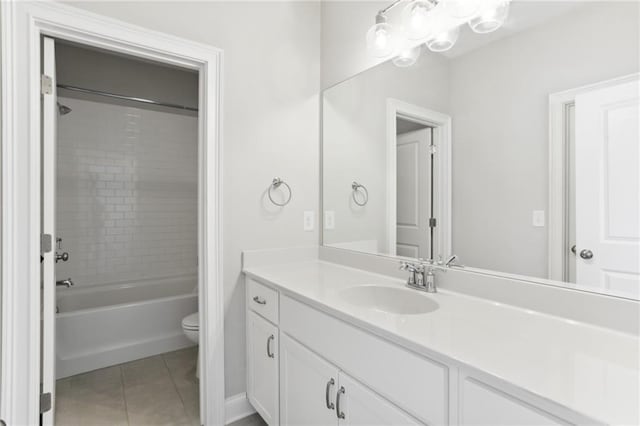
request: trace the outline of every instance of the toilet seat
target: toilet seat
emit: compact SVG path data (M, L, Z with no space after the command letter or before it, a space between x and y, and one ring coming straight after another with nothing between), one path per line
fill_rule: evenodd
M186 330L190 330L195 331L199 330L199 317L198 312L196 312L185 317L182 321L182 328Z

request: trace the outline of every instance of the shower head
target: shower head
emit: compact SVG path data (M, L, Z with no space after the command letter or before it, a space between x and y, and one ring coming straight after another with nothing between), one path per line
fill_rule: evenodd
M71 112L72 110L71 108L58 102L57 104L59 111L60 115L65 115Z

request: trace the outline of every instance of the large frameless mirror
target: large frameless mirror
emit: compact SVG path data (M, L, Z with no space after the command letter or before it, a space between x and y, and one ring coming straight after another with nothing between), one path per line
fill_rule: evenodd
M323 245L383 255L437 260L455 253L466 268L521 275L578 289L640 299L640 152L638 75L640 60L639 4L635 2L570 2L511 2L503 28L490 34L480 34L461 26L455 47L440 53L423 44L414 49L408 62L399 55L323 91Z

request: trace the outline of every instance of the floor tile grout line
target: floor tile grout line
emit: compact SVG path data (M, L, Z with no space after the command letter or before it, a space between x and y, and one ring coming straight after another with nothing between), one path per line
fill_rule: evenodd
M191 418L192 417L188 414L186 406L183 398L182 395L179 390L171 370L168 365L165 357L163 353L162 355L162 359L169 373L170 378L175 390L177 394L180 399L184 411L187 418Z
M122 363L119 367L120 375L120 379L123 398L124 402L125 410L125 417L126 415L127 425L129 426L131 425L129 417L128 404L127 402L126 391L124 384L124 371L122 367Z

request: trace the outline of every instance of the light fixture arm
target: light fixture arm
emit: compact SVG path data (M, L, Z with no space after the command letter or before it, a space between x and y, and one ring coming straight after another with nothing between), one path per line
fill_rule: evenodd
M396 6L404 1L405 0L395 0L395 1L386 7L378 11L378 13L376 17L376 21L377 20L379 16L385 17L384 16L385 14L391 10Z
M378 17L381 17L386 20L385 14L394 8L401 3L407 0L396 0L390 4L386 7L378 11L378 13L376 16L376 23L380 23L378 21ZM425 0L433 4L434 7L440 3L440 0Z

